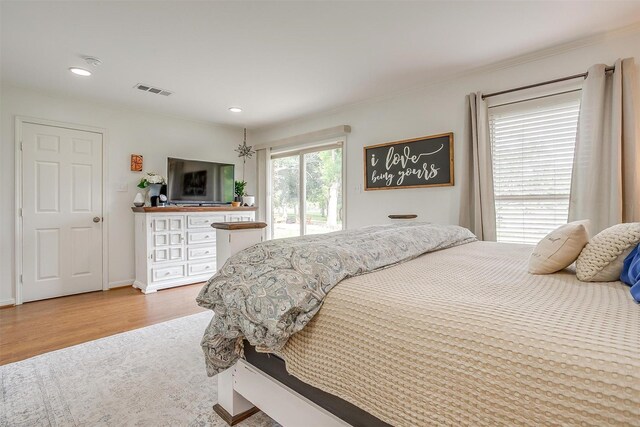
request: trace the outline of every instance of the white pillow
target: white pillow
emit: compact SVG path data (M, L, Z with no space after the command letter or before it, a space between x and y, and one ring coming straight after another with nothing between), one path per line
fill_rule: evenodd
M582 281L599 282L618 281L622 270L623 261L626 257L640 241L640 223L625 223L612 226L598 233L586 246L578 258L576 264L576 274L578 279Z
M529 272L533 274L550 274L561 270L569 266L577 259L584 247L589 242L589 235L588 230L589 224L588 220L572 222L562 226L553 231L546 236L538 243L530 257L529 262Z

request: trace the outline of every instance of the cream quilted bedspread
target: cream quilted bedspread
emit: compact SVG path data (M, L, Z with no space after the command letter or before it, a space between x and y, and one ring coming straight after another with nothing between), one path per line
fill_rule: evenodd
M390 424L400 426L437 425L596 425L640 425L640 308L630 297L629 288L620 283L582 283L567 271L541 277L526 273L529 247L483 242L477 242L425 255L395 267L344 280L328 294L320 311L303 330L292 336L282 351L289 372L306 382L351 402Z

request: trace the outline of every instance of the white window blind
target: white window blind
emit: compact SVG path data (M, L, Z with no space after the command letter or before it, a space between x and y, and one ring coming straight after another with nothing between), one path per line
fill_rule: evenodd
M490 135L492 149L497 235L497 241L503 242L535 244L552 230L567 222L571 177L580 101L578 92L554 96L532 101L526 101L489 108Z

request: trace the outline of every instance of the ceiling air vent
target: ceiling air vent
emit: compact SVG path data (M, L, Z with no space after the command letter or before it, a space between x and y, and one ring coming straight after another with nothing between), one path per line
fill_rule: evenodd
M163 95L164 96L168 96L173 94L173 92L155 87L145 84L138 84L133 87L139 90L155 94Z

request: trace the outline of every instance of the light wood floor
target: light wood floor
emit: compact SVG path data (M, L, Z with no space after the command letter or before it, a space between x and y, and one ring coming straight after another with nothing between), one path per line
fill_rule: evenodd
M92 340L203 311L196 303L195 299L203 284L196 284L158 291L148 296L131 287L121 288L28 303L19 306L0 309L0 365L28 358L40 354Z

